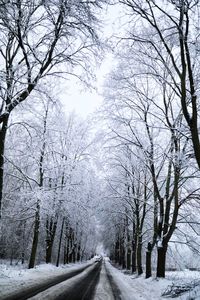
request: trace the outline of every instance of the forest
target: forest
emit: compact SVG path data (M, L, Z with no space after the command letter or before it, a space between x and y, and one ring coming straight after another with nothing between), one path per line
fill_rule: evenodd
M166 270L199 269L200 241L200 140L199 136L200 104L200 6L197 0L16 0L2 0L0 4L0 220L0 261L9 260L10 264L25 264L30 269L43 262L59 265L88 260L98 252L98 247L117 265L139 275L143 273L147 279L155 272L157 277L165 277ZM74 89L97 90L97 71L109 55L110 59L110 69L99 92L103 100L101 106L92 114L84 118L73 112L66 111L69 94L63 89L64 85ZM104 16L110 10L116 14L114 31L106 33ZM70 79L77 82L72 88Z

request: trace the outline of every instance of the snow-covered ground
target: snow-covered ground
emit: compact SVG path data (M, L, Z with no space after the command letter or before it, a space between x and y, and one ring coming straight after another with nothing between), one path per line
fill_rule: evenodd
M147 279L144 278L144 276L129 275L125 274L121 271L112 266L109 262L106 262L106 269L111 275L118 286L118 287L121 292L122 299L127 300L151 300L168 299L191 300L200 300L200 288L198 287L189 292L183 294L175 298L169 297L166 298L161 295L167 290L168 286L185 284L200 280L200 272L187 270L183 271L171 272L166 272L166 279L158 279L154 277Z
M135 275L125 274L120 270L111 265L108 259L104 259L100 276L100 279L96 289L95 300L114 300L110 283L107 276L107 272L112 278L120 293L123 300L149 300L170 299L174 299L170 297L165 298L161 295L168 287L168 286L185 284L200 280L200 272L187 270L174 272L166 272L166 279L157 279L153 277L146 280L143 275L139 277ZM93 261L92 259L91 261L79 264L72 264L63 266L63 265L58 268L50 264L42 264L33 269L29 270L19 265L15 265L11 266L5 263L0 264L0 299L1 299L27 287L33 286L46 281L58 275L66 274L68 272L79 269L87 265L91 265ZM188 300L195 299L200 299L200 288L198 287L189 292L183 294L176 298L175 299ZM85 273L90 270L83 272L72 279L68 279L68 284L64 283L59 284L59 290L65 289L73 283L74 284L83 277L84 279ZM41 295L42 299L53 299L52 296L54 292L58 289L53 287ZM35 297L32 299L40 299Z
M28 287L34 286L41 283L41 281L44 282L55 277L55 276L65 274L73 270L77 270L85 266L93 264L93 260L87 262L74 264L62 265L59 268L51 264L42 264L32 269L27 269L27 266L18 265L14 265L10 266L8 263L4 263L0 264L0 299L3 299L3 297L11 295L19 291Z

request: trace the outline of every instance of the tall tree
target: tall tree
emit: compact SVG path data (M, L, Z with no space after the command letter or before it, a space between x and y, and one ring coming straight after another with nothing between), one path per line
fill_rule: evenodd
M96 28L97 20L94 14L104 1L103 0L89 1L68 1L62 0L56 1L26 0L8 1L4 0L0 6L0 58L2 63L0 71L1 75L0 110L0 122L1 126L0 131L0 215L2 208L3 176L4 152L7 128L11 112L14 110L32 94L39 82L47 75L55 75L61 72L67 76L73 74L79 77L81 68L83 70L87 69L87 62L92 61L88 58L98 44L98 39L96 33ZM79 66L77 73L74 73L74 66ZM61 66L65 62L65 67Z
M157 277L165 277L166 254L169 242L176 229L180 207L184 204L181 200L182 195L182 182L187 183L183 176L188 176L191 170L186 173L185 164L186 153L190 145L188 137L182 131L185 126L179 104L179 100L175 91L168 83L170 75L164 70L160 73L158 78L150 75L146 70L142 73L143 66L135 68L135 53L125 51L120 53L121 59L118 67L111 73L108 91L106 95L105 112L110 121L109 126L112 132L112 139L117 141L115 147L123 145L132 145L135 156L139 158L148 169L151 175L151 180L153 187L152 207L154 216L151 226L153 232L152 237L152 241L148 245L148 249L147 254L149 263L151 251L156 244L157 248ZM149 264L148 273L151 273ZM154 59L149 59L153 63Z
M153 0L146 0L142 2L135 0L119 0L128 10L132 17L137 19L137 23L133 21L133 26L126 37L130 43L134 42L134 51L137 55L136 61L140 62L141 67L140 71L146 72L157 79L162 78L163 69L169 75L166 82L175 93L180 103L185 120L189 128L193 146L195 159L200 169L200 144L198 122L198 114L199 106L198 102L199 94L198 90L199 80L199 74L198 67L200 58L198 49L199 21L199 8L198 1L194 0L189 1L185 0L176 1L170 0L165 1Z

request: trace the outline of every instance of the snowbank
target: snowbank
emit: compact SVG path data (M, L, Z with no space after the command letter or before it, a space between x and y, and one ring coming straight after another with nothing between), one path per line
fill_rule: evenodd
M123 300L148 300L171 299L175 298L169 297L166 298L162 296L163 292L167 290L168 287L174 284L185 284L193 282L196 280L200 280L200 272L187 270L183 271L170 272L166 272L166 278L162 278L158 279L154 277L149 278L145 279L144 275L140 276L132 275L125 275L122 271L117 269L111 265L107 260L106 263L106 268L112 277L121 292L121 296ZM193 299L200 300L200 287L196 287L196 288L177 297L175 299L184 300L189 300Z

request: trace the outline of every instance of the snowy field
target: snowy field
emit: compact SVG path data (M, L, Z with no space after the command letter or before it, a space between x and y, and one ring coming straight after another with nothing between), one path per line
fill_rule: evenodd
M107 273L111 276L115 284L120 291L123 300L141 300L178 299L185 300L200 299L200 288L196 288L175 298L169 297L163 297L162 294L166 291L169 286L186 284L200 280L200 272L187 270L174 272L167 272L165 279L157 279L153 277L146 280L143 275L139 277L135 275L124 274L123 271L119 270L114 267L106 260L102 267L99 284L97 286L95 299L110 300L114 300L111 291L111 287L107 279ZM10 266L8 263L0 264L0 299L1 299L27 287L33 286L52 278L57 275L65 274L73 270L81 268L87 265L91 265L93 261L79 264L73 264L62 266L58 268L50 264L42 264L30 270L26 269L26 266L16 265ZM84 274L78 276L84 276Z

